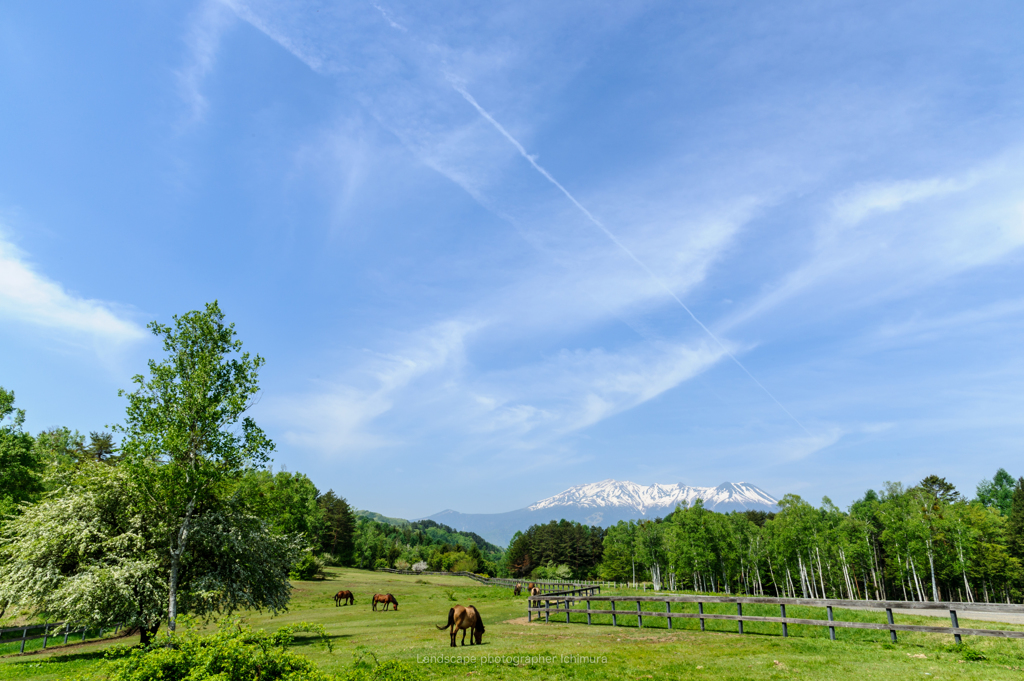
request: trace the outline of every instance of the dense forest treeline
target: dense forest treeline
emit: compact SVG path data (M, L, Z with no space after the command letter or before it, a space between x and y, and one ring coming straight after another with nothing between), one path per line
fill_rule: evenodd
M946 479L930 475L913 487L887 482L880 493L870 490L844 513L826 497L817 508L795 495L784 496L776 513L751 511L722 514L704 509L701 502L678 508L663 519L622 522L605 530L565 522L532 527L514 538L507 553L506 569L514 576L597 578L622 582L650 582L654 588L797 597L906 600L1021 601L1024 595L1024 477L1016 480L1001 468L992 479L980 482L975 499L965 499ZM600 536L600 552L593 547Z

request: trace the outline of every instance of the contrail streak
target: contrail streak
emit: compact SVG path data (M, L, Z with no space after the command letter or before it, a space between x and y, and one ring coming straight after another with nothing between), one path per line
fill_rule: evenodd
M454 89L485 119L502 135L506 138L533 167L538 172L566 196L568 200L579 209L588 220L602 231L610 241L622 251L657 283L693 320L751 380L795 422L804 432L813 437L808 429L751 373L725 345L660 278L559 182L529 154L519 141L514 137L477 102L473 96L453 79L448 78Z

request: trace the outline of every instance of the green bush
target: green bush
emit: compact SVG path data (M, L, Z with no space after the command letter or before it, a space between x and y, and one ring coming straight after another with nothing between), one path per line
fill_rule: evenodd
M311 580L323 575L324 562L319 558L310 553L306 553L301 558L292 568L289 574L289 578L295 580Z
M148 646L133 648L120 646L110 649L106 655L110 673L108 678L113 681L269 681L280 679L291 681L331 681L331 677L324 673L311 660L285 649L292 641L296 631L315 631L330 647L322 626L302 624L284 628L273 634L249 628L233 622L211 635L202 636L188 628L172 636L162 635Z

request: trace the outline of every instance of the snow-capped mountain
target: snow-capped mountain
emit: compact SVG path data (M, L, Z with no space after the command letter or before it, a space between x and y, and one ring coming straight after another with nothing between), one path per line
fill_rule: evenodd
M716 487L693 487L681 484L657 484L646 486L627 481L621 482L609 479L596 483L576 486L522 509L499 514L465 514L449 509L433 515L428 518L459 530L476 532L489 541L504 546L517 531L526 530L530 525L563 519L606 527L623 520L661 517L671 512L680 504L689 505L702 498L704 507L719 512L750 510L776 511L777 499L752 484L724 482Z
M609 479L600 482L576 486L529 506L526 510L535 511L560 506L574 506L582 508L596 508L613 507L634 509L644 516L648 511L667 512L682 504L690 505L701 498L705 507L713 510L720 506L729 506L731 511L736 507L762 509L776 506L778 501L756 486L744 482L736 483L725 482L716 487L692 487L681 483L667 485L657 484L646 486L627 481L621 482Z

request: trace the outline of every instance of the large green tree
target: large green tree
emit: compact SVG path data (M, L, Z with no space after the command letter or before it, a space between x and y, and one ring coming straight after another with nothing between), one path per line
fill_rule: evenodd
M332 489L317 498L317 502L324 515L323 531L321 537L321 547L335 556L342 565L350 565L353 559L354 539L356 524L356 519L348 502L342 497L337 496Z
M203 551L204 564L198 567L208 574L232 574L229 556L202 542L201 530L223 525L229 497L245 471L263 466L275 446L251 418L245 415L259 392L258 371L265 361L244 351L232 324L227 324L217 301L200 310L174 317L172 326L153 322L148 328L163 341L164 360L149 360L149 376L134 376L135 391L119 393L128 399L125 423L116 429L122 434L121 462L140 491L140 510L158 529L155 534L166 582L168 627L173 632L179 612L230 608L240 604L265 605L273 609L284 607L288 599L287 572L278 575L273 584L261 584L255 604L245 588L225 589L211 581L212 592L204 592L202 579L195 580L192 592L183 591L183 567L192 551Z
M41 474L42 462L35 451L33 438L22 429L25 418L24 410L16 408L14 392L0 387L0 523L4 516L13 512L18 504L36 499L43 489Z
M167 575L166 525L150 518L147 500L127 467L86 460L70 474L61 473L59 485L40 502L29 506L9 523L0 542L0 603L13 602L33 611L91 627L120 627L138 630L142 644L155 635L166 609L168 592ZM293 544L270 531L266 523L249 513L236 495L209 505L195 518L189 550L183 555L180 570L180 589L186 609L196 612L227 611L238 605L258 607L283 602L281 584L295 553Z

